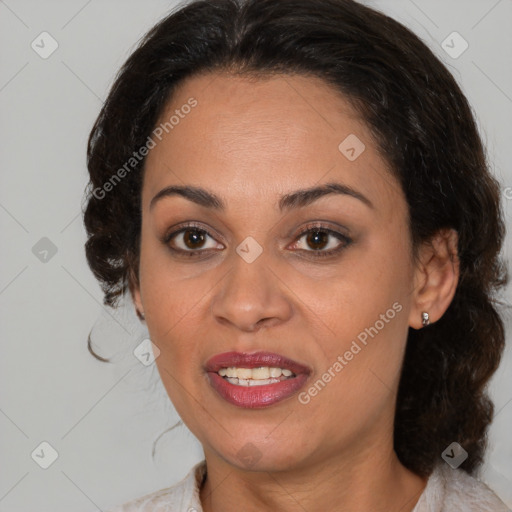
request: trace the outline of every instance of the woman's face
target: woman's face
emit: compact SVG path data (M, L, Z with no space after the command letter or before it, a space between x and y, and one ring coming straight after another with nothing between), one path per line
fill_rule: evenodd
M152 341L162 351L156 362L166 390L183 420L202 443L207 456L216 456L234 466L266 470L281 470L304 467L342 453L353 458L370 454L378 446L391 446L395 400L408 329L412 322L415 273L411 252L407 205L398 182L392 177L367 128L348 103L320 79L286 75L259 80L210 73L183 82L159 121L168 125L152 136L155 145L147 156L143 189L139 288L134 289L135 304L144 312Z

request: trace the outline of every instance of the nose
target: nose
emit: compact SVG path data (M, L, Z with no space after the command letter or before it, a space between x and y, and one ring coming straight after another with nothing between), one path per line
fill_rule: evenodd
M212 298L211 312L218 323L235 327L240 330L248 332L253 332L261 328L275 326L287 321L291 318L293 311L292 303L283 291L287 289L276 275L276 271L270 269L267 259L263 253L259 258L249 264L235 253L232 257L233 261L229 271L222 280L216 293Z

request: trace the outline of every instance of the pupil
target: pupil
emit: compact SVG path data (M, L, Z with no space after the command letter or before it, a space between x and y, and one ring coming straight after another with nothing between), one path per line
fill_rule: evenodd
M204 243L205 238L203 233L197 230L189 230L185 232L184 241L188 248L196 248Z
M328 241L328 233L321 231L314 231L310 232L307 238L307 241L311 248L316 250L321 249L327 245Z

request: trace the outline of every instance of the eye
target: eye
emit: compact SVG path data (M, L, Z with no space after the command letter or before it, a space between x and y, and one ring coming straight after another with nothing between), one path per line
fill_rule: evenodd
M350 238L338 232L323 226L308 226L299 236L296 242L293 244L292 249L312 253L312 256L330 256L338 253L352 242Z
M189 225L183 227L180 229L169 234L165 237L165 242L172 251L179 253L189 253L188 256L195 256L202 252L223 249L223 245L218 243L207 231L193 225Z

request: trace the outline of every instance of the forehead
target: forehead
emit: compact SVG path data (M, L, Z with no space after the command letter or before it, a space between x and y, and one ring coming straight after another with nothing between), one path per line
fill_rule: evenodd
M143 200L147 201L162 188L174 184L188 184L206 187L228 197L228 191L235 193L238 199L256 201L258 197L269 199L275 194L283 194L302 187L309 187L324 182L339 181L377 199L386 197L394 201L393 194L401 193L379 153L368 128L347 100L333 88L317 77L293 75L279 75L264 77L237 76L224 73L211 73L190 78L181 83L161 115L156 127L161 127L161 140L154 138L156 144L147 157Z

